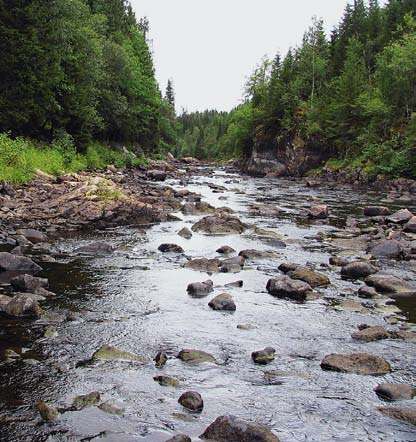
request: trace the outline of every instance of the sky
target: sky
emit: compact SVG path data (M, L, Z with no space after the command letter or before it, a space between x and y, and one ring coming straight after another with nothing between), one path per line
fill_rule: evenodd
M176 97L176 108L179 113L183 109L190 111L212 109L229 111L240 103L247 78L265 55L272 57L279 51L283 56L288 49L301 43L303 34L310 25L314 16L324 19L325 28L329 32L339 21L342 16L347 0L130 0L138 18L147 16L150 22L150 31L151 47L155 61L156 75L163 93L169 78L173 80Z

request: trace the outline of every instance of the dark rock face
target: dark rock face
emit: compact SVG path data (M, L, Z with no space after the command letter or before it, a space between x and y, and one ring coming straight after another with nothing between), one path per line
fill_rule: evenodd
M176 244L161 244L157 249L163 253L184 253L184 251L182 247Z
M410 384L399 384L385 383L377 386L374 390L377 395L383 400L390 401L409 400L413 399L416 395L416 389Z
M341 275L351 278L364 278L378 272L379 269L371 264L364 262L353 262L348 264L341 269Z
M358 353L349 355L333 354L327 355L321 363L321 368L324 370L334 371L346 373L353 373L361 375L383 375L391 371L391 366L387 361L379 357L364 353Z
M403 252L403 248L399 242L395 240L384 240L371 244L366 251L376 257L385 257L396 258L401 256Z
M236 306L233 300L231 295L227 294L220 294L211 300L208 305L214 310L221 311L234 311L236 310Z
M207 439L219 442L280 442L279 438L272 433L269 429L261 425L244 421L234 416L220 416L210 425L200 437L202 439Z
M253 352L252 354L252 358L255 363L258 364L262 365L266 365L270 363L274 360L274 358L276 351L274 348L270 347L266 347L265 349Z
M82 255L95 256L104 256L111 255L113 252L113 247L109 244L104 242L98 241L81 247L75 250L75 253Z
M0 271L25 271L29 272L36 273L42 270L42 268L27 257L15 255L5 252L0 252Z
M269 293L274 296L291 299L298 300L305 300L308 293L312 292L312 287L307 283L303 281L298 280L294 280L287 276L283 276L277 279L270 279L267 284L266 288Z
M202 412L204 404L201 395L197 392L193 391L189 391L181 395L178 401L183 407L191 411L196 412Z
M369 207L365 207L363 212L365 216L371 217L378 216L386 216L390 215L390 211L387 207L381 206L367 206Z
M208 280L204 282L198 282L192 283L188 285L187 291L190 295L197 296L205 296L209 294L209 293L213 291L213 282L212 280Z

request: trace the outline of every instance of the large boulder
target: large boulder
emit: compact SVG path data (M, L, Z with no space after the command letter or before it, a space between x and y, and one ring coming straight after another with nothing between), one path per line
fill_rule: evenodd
M408 222L413 216L412 212L411 212L407 209L402 209L398 211L387 217L386 220L387 221L391 223L398 224L404 224Z
M378 291L382 293L391 294L396 294L414 292L416 291L416 286L402 279L392 275L377 273L378 274L371 275L365 279L366 284L374 288Z
M222 254L228 255L237 252L232 247L225 245L226 246L221 246L220 248L216 250L217 253Z
M321 368L324 370L334 371L346 373L353 373L361 375L384 375L392 370L390 364L382 358L365 353L359 353L350 355L336 354L331 354L326 356L321 363Z
M221 216L215 215L205 217L196 223L191 229L195 232L200 232L210 234L240 234L244 232L248 227L237 218L231 216L225 215Z
M236 310L236 306L233 300L231 295L227 294L224 293L217 296L210 301L208 305L214 310L219 311L234 311Z
M299 280L294 280L287 276L282 276L277 279L270 279L267 284L266 288L269 293L274 296L282 298L287 298L297 300L305 300L308 294L312 292L312 287L307 283L303 281Z
M36 273L42 270L42 268L27 257L21 256L16 255L5 252L0 252L0 271L24 271L29 272Z
M384 383L377 386L374 390L378 397L379 397L383 400L389 401L412 400L416 395L416 390L414 386L410 384L402 384Z
M376 273L380 270L373 265L369 263L363 262L352 262L342 267L341 271L341 275L351 278L364 278Z
M248 249L240 251L239 256L241 256L248 260L250 260L275 258L279 255L271 251L264 251L252 249ZM282 242L284 248L285 246L286 248L286 244Z
M386 216L390 215L390 211L387 207L381 206L369 206L364 208L363 212L365 216L371 217L380 216Z
M109 244L105 242L99 241L97 241L81 247L80 247L75 250L75 253L82 255L95 256L105 256L110 255L112 254L114 250L111 244Z
M312 288L319 287L324 287L329 286L330 282L329 278L325 275L319 272L313 271L305 267L299 266L294 270L289 272L288 275L291 278L295 280L300 280L305 282L309 284Z
M32 243L34 244L39 243L45 243L49 240L47 235L37 230L33 229L19 229L18 231L17 229L17 234L23 236Z
M405 224L404 229L405 232L414 233L416 233L416 216L414 216Z
M376 257L398 258L402 255L403 249L399 241L393 240L382 240L373 243L368 246L367 252Z
M119 360L132 361L147 362L147 360L137 355L117 348L109 345L103 345L93 354L92 359L93 361L98 360Z
M192 391L188 391L181 395L178 401L183 407L191 411L196 412L202 412L204 404L201 396L198 392Z
M215 357L208 353L203 351L197 350L188 349L184 349L182 350L181 350L177 357L181 360L189 364L193 365L202 363L207 362L215 363L216 361Z
M4 312L8 315L14 317L40 317L43 312L37 302L32 297L22 294L18 294L11 299L4 308Z
M192 259L188 261L184 264L184 267L187 268L198 271L202 272L213 273L218 273L220 270L221 261L218 259L213 259L202 258L198 259Z
M259 424L247 422L235 416L220 416L210 425L200 437L202 439L207 439L219 442L280 442L279 438L275 435L267 428Z

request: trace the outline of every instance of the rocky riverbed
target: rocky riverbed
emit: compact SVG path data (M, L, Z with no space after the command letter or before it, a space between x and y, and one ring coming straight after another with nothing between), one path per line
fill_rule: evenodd
M0 441L77 441L152 442L201 440L228 441L311 441L414 442L416 418L415 390L416 300L416 196L408 192L383 193L277 178L247 178L229 167L215 168L188 160L184 162L154 162L147 170L107 171L54 178L40 173L31 185L16 187L2 185L0 217L0 312Z

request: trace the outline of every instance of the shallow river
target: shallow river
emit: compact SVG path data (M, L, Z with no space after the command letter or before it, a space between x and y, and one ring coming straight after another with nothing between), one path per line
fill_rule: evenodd
M201 216L180 216L182 221L158 224L148 229L124 228L69 237L58 241L56 247L69 254L82 244L99 239L112 243L116 249L114 255L101 258L63 258L61 263L48 264L40 276L49 278L50 290L59 295L46 303L47 318L33 323L2 321L0 329L0 349L13 348L32 363L17 362L0 365L0 441L64 441L163 442L176 433L184 433L196 438L218 415L231 414L268 425L285 442L303 441L326 442L415 442L416 435L413 427L383 416L375 407L384 405L372 390L379 382L415 383L415 343L396 340L361 343L352 340L350 335L359 323L387 326L382 313L374 310L358 313L333 309L333 300L358 298L354 295L360 284L340 279L339 268L324 267L332 253L340 251L330 242L318 240L317 232L344 234L352 216L363 222L362 207L380 200L387 195L325 188L311 189L292 181L247 178L217 170L211 177L195 177L187 188L202 195L203 200L217 207L225 206L233 209L241 220L284 236L287 249L276 249L272 237L259 236L250 231L242 235L212 236L196 234L189 241L176 234L183 227L191 227ZM311 265L329 276L332 284L328 289L319 289L320 298L301 304L274 298L265 289L268 279L279 273L276 267L283 262ZM209 275L182 268L187 258L217 257L216 249L227 244L238 251L245 249L272 250L279 254L279 258L249 262L241 273ZM319 365L324 356L333 353L367 352L386 358L395 370L384 377L363 376L323 371ZM123 416L109 414L95 407L67 412L54 424L42 424L34 412L34 405L39 399L64 407L70 405L74 396L99 390L104 399L113 399L125 409ZM148 357L150 363L120 362L83 363L104 343ZM219 364L186 365L175 357L183 347L207 351L217 358ZM331 219L319 223L307 222L300 209L312 205L312 197L318 197L331 208ZM180 395L187 390L196 390L203 396L205 407L200 415L188 414L177 402ZM231 293L238 309L234 314L213 311L207 305L212 296L225 292ZM187 284L208 279L214 280L215 292L204 298L192 298L186 293ZM251 352L269 346L277 350L275 360L265 368L251 362ZM408 262L384 262L384 267L393 273L409 279L414 278L414 270ZM252 204L278 206L284 210L280 216L249 216ZM185 255L163 254L157 250L161 243L177 243L185 249ZM181 382L177 388L162 387L152 378L161 374L176 377ZM151 360L160 349L166 351L170 357L164 369L157 369ZM406 321L416 321L414 305L402 305ZM43 338L46 327L55 327L59 336ZM244 280L243 288L223 288L224 284ZM264 372L272 370L286 372L273 379L265 377ZM227 191L215 193L208 183L224 186ZM237 324L251 324L257 327L250 330L238 329ZM67 311L74 312L73 321L62 321ZM168 184L180 190L179 182L172 180ZM413 402L397 405L416 406Z

